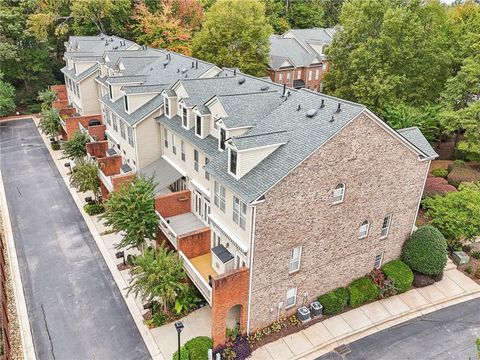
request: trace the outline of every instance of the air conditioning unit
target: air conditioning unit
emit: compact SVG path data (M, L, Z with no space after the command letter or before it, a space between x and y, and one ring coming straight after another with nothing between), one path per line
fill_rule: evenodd
M323 310L323 306L317 301L314 302L310 304L310 309L312 316L316 317L318 316L322 316Z
M310 310L305 306L301 307L297 310L297 318L302 322L306 322L310 320L311 318L310 314Z

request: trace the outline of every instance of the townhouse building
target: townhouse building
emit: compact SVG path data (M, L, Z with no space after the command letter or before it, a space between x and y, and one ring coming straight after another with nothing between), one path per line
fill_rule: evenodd
M160 50L141 48L133 51L117 49L106 51L99 62L99 74L96 79L105 138L87 144L88 155L98 160L104 197L134 173L155 177L155 205L161 230L158 241L176 249L188 275L210 306L212 313L212 337L216 346L225 342L225 329L239 326L242 333L251 333L311 302L319 295L346 284L388 261L399 257L403 243L412 232L430 162L437 155L417 127L395 131L364 106L306 89L294 89L177 54Z
M315 28L311 29L292 29L281 35L270 35L270 50L268 68L268 73L271 80L277 83L285 84L296 89L304 88L321 92L323 88L322 81L324 73L329 70L329 64L326 57L325 52L326 47L331 43L335 30L334 28Z

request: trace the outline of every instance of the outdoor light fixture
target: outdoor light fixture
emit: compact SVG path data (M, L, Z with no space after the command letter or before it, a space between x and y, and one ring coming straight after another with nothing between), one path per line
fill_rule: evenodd
M118 259L122 258L123 260L123 265L126 266L126 263L124 251L119 251L121 252L117 252L115 255L117 259Z
M182 322L180 321L179 321L175 323L175 327L177 331L178 335L178 360L181 360L180 345L180 336L182 329L183 331L184 326Z
M153 302L149 302L145 304L144 303L143 308L144 310L151 309L153 310Z

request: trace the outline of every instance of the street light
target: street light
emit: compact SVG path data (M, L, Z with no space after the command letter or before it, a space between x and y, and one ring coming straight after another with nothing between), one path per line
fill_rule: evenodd
M177 331L178 335L178 360L181 360L180 345L180 336L182 329L183 331L184 326L182 322L180 321L179 321L175 323L175 327Z

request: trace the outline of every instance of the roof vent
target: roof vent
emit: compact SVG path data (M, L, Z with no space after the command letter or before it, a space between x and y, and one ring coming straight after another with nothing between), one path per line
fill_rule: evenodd
M192 69L195 68L195 63L193 60L191 66Z
M312 118L317 114L317 110L315 109L311 109L306 112L306 117L311 118Z
M265 91L269 89L269 86L267 85L263 85L265 86L262 86L260 90L263 91Z
M189 70L186 68L182 68L181 71L182 74L184 74Z
M179 67L178 69L177 67L177 73L181 72L180 71Z
M300 111L301 107L300 103L299 105L298 103L297 111Z
M152 68L151 66L150 71L153 71L153 67Z
M240 85L244 83L245 83L245 78L243 77L238 80L238 84L240 84Z
M233 74L235 77L236 75L236 69L234 69Z
M320 109L324 108L325 106L325 101L323 98L321 101Z
M195 63L195 68L198 69L198 59Z
M168 59L163 62L164 68L168 65L170 61Z
M331 119L328 121L333 122L334 120L334 115L332 115Z
M338 103L338 106L336 111L338 114L341 110L341 103Z

